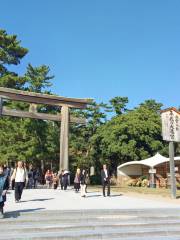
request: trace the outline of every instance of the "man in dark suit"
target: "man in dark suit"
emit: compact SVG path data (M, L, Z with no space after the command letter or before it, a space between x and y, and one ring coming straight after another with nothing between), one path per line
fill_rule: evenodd
M110 196L110 175L106 165L104 163L103 168L101 171L101 179L103 190L103 196L106 197L105 191L106 185L108 189L107 192L107 196Z

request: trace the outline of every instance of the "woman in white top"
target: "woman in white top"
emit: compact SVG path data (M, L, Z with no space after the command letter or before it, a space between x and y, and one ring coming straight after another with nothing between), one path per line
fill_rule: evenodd
M19 202L21 199L22 193L26 183L28 182L28 177L26 169L25 169L22 161L18 161L17 166L14 170L13 174L11 178L11 181L15 180L15 202Z

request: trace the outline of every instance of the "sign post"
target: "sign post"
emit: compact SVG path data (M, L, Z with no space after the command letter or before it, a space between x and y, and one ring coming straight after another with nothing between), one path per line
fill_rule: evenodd
M150 188L155 188L155 183L154 174L156 174L156 169L151 168L150 170L149 168L149 173L151 177L150 178Z
M178 109L173 108L169 108L161 112L162 126L162 130L163 140L168 141L169 143L169 150L170 168L170 173L171 191L171 196L172 198L176 198L176 182L175 173L174 154L174 142L180 142L180 112L176 110Z
M174 144L171 140L171 142L169 142L169 150L170 166L170 174L171 190L171 196L172 198L176 198L176 183L175 172L174 157Z
M1 96L0 97L0 118L2 116L2 112L3 104L3 100Z

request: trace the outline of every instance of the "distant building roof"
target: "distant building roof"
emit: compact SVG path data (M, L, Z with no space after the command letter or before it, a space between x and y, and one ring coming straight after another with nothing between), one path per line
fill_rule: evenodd
M118 165L118 170L119 170L123 167L131 165L144 165L149 167L152 168L162 163L170 161L169 160L169 158L167 158L158 153L154 156L143 160L137 161L130 161L126 163L122 164L119 167ZM175 157L174 160L180 160L180 155L179 157Z

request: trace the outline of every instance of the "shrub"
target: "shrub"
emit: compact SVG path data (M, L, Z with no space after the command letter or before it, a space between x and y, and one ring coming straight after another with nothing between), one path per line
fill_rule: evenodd
M142 185L140 186L144 187L148 187L149 186L149 182L148 179L144 179L142 182Z
M147 181L148 177L145 175L143 176L142 176L139 178L143 181L145 178Z

